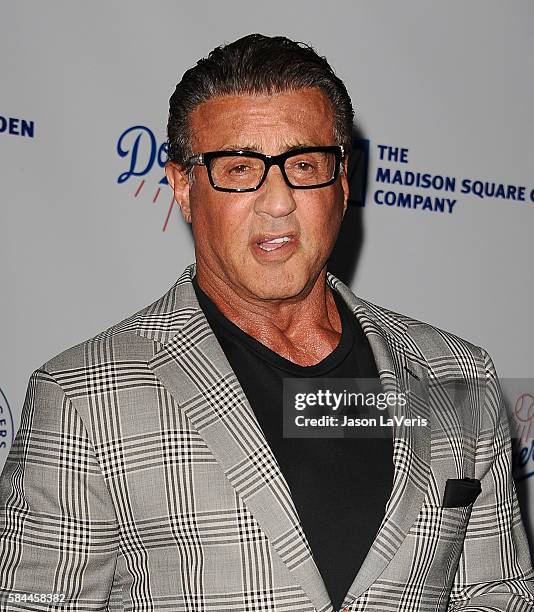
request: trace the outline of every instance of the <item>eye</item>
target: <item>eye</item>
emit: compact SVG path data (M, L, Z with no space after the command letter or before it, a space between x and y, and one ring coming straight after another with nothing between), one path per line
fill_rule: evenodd
M314 169L314 167L311 163L304 161L298 161L296 165L298 170L305 171L310 171Z
M239 164L237 165L232 166L228 169L228 173L237 175L245 173L251 169L249 165L245 164Z
M301 159L299 160L295 160L291 166L291 171L296 172L300 174L305 174L314 173L317 169L316 164L309 160Z

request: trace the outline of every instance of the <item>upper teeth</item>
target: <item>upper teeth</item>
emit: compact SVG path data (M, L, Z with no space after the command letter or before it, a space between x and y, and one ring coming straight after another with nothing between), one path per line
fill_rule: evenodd
M284 237L276 238L265 242L274 243L279 243L283 242L288 241L291 239L285 235Z

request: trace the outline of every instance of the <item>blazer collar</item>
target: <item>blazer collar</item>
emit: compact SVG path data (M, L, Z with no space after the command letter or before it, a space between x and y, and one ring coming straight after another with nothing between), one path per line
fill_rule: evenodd
M228 479L252 514L287 568L306 594L318 612L332 612L332 606L322 579L314 561L287 484L250 405L199 305L191 281L197 271L194 263L189 265L166 294L138 314L137 333L158 343L155 354L148 364L202 437L223 469ZM394 454L394 474L392 491L381 526L363 564L357 571L342 606L350 606L382 573L402 543L419 512L429 480L430 456L430 427L410 427L397 423L393 428ZM426 363L407 334L408 320L355 296L350 289L329 272L326 280L332 289L338 291L358 319L369 341L384 390L407 393L408 405L389 407L390 414L428 418L426 397L428 376Z

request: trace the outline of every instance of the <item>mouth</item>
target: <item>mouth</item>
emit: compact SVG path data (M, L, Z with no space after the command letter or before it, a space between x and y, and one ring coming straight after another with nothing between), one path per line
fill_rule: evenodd
M264 264L279 264L287 261L299 249L299 234L294 231L289 233L282 233L276 234L264 233L253 236L250 242L251 250L253 255L258 262Z

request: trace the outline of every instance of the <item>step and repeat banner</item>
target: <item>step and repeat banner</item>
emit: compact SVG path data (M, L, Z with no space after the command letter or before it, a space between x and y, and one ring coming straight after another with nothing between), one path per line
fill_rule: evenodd
M16 433L30 373L50 358L137 311L166 292L194 256L192 238L163 174L168 99L184 72L216 46L253 32L285 36L311 44L330 64L347 85L357 114L351 163L351 200L331 267L363 298L438 326L487 349L497 366L515 433L514 470L525 522L534 543L534 383L533 265L534 207L534 81L532 77L534 5L529 1L497 2L359 1L227 2L49 2L21 0L3 5L0 22L0 125L2 292L0 387L0 468Z

